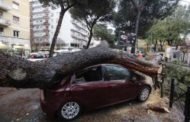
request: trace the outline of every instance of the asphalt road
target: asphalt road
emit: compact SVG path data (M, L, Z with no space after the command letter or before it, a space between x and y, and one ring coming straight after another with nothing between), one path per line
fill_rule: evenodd
M32 122L39 121L41 118L43 122L44 119L46 119L43 112L41 111L40 106L39 100L40 90L36 89L28 89L26 90L22 89L18 90L13 88L0 88L0 122L15 122L19 121L24 122L24 121L28 122Z

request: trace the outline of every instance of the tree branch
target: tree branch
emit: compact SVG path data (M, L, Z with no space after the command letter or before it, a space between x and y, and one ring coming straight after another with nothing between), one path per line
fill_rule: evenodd
M70 5L70 3L67 8L64 10L66 11L70 9L71 8L76 5L76 2Z
M90 24L88 21L86 17L84 17L84 20L87 26L87 28L90 32L90 27L91 29Z
M136 2L134 0L130 0L134 6L137 11L138 11L138 7Z

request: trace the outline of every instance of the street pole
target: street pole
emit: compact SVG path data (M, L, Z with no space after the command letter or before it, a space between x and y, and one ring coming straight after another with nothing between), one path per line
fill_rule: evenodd
M161 82L160 86L161 84L160 88L161 86L160 90L160 94L161 96L159 97L163 98L164 90L163 92L164 88L163 90L164 77L166 75L162 74L161 78Z
M175 80L173 78L171 81L170 94L170 96L169 107L172 108L174 95L175 88L174 84Z
M136 44L134 48L135 50L136 53L136 47L138 51L138 39L136 35L135 36L136 39L135 40Z
M189 122L190 120L190 85L187 90L185 102L185 107L184 112L185 118L185 122Z

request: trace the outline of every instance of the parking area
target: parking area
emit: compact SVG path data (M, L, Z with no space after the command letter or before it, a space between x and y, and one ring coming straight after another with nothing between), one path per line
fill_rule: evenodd
M130 122L179 122L183 121L183 113L182 113L175 107L168 113L161 113L152 111L147 108L147 106L151 104L157 104L155 105L163 104L165 107L167 104L167 100L166 98L160 99L158 92L159 91L154 91L151 95L148 101L144 103L139 103L135 101L124 103L110 107L104 108L103 109L94 111L95 112L84 113L81 117L74 121L75 122ZM0 88L0 122L57 122L57 120L51 119L46 116L41 110L39 100L40 90L38 89L22 89L18 90L13 88Z

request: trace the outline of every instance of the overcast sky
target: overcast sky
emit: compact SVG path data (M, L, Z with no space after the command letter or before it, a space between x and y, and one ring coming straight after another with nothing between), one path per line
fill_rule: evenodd
M180 4L185 5L190 5L190 0L180 0Z

